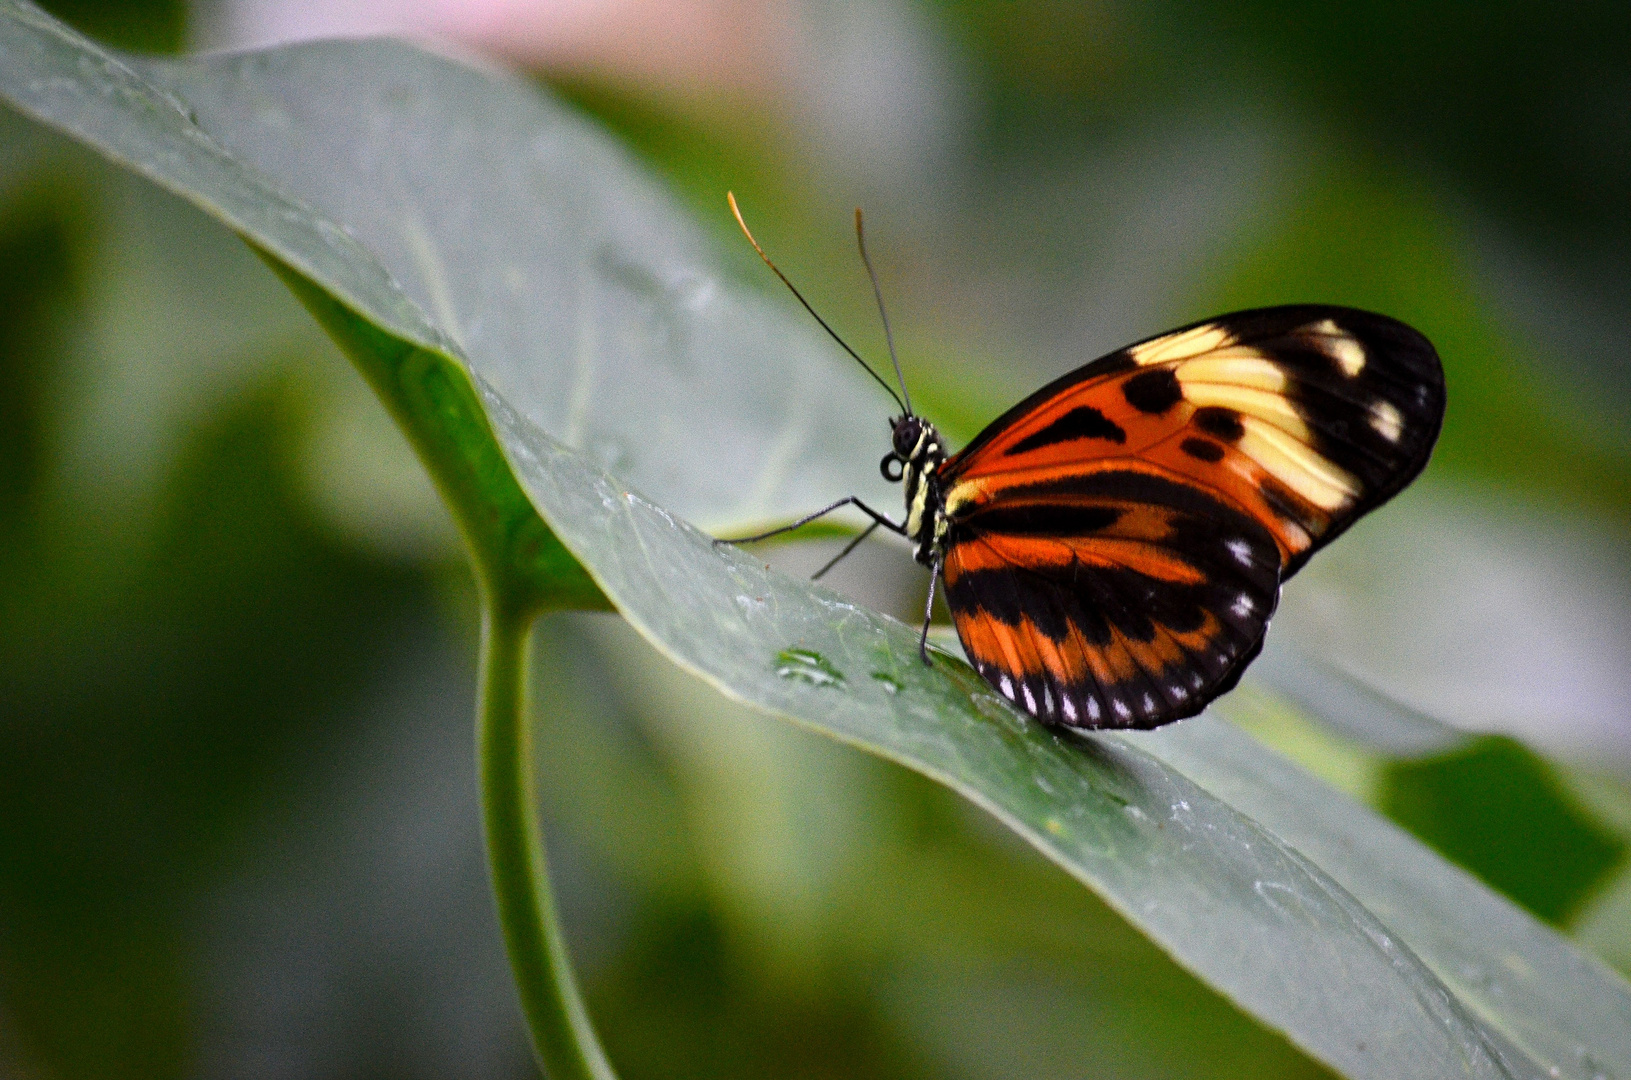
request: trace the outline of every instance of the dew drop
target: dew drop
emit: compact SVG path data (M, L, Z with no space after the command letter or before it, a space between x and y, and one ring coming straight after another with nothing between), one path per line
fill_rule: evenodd
M873 672L870 677L875 681L888 693L892 695L899 693L902 688L900 683L892 676L883 672Z
M841 672L817 651L797 647L791 647L778 652L775 657L775 674L782 678L815 686L842 687L846 680Z

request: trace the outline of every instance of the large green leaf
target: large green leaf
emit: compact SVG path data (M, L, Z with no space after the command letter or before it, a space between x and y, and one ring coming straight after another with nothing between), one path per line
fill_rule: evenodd
M226 151L344 228L345 237L366 248L436 330L432 344L458 355L527 419L707 528L781 519L851 493L899 499L872 467L854 475L852 448L886 448L888 398L806 320L789 319L786 306L725 282L700 229L608 137L524 80L444 61L394 41L321 42L255 54L145 63L143 73L178 97ZM348 307L372 315L374 296L313 276Z
M194 202L261 249L394 404L448 498L499 523L493 537L569 603L597 597L567 552L657 649L734 697L935 776L986 808L1091 887L1203 979L1349 1077L1631 1075L1631 987L1392 827L1207 717L1150 736L1065 737L1028 723L950 656L925 669L912 630L710 543L678 514L715 526L779 518L870 479L881 407L861 375L768 303L732 293L670 203L597 134L528 84L387 43L320 44L232 58L140 64L108 55L15 0L0 6L0 96Z
M1631 987L1601 962L1580 952L1564 937L1441 858L1397 826L1330 791L1327 787L1224 725L1182 725L1135 738L1140 745L1282 839L1336 881L1430 967L1460 1003L1549 1070L1545 1075L1594 1077L1623 1075L1631 1054Z
M770 570L746 554L714 547L707 537L533 428L485 386L483 395L525 487L628 620L669 656L730 696L880 754L947 784L990 811L1101 895L1193 971L1347 1076L1594 1076L1617 1074L1631 1059L1631 989L1599 963L1399 830L1207 716L1149 734L1069 736L1041 729L1012 709L961 661L939 654L932 670L920 664L913 629Z

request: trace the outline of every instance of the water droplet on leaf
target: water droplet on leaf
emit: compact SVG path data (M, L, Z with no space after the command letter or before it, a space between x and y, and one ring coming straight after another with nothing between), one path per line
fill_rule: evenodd
M791 647L776 654L774 671L779 677L816 686L842 687L845 682L844 676L824 657L815 651L798 647Z

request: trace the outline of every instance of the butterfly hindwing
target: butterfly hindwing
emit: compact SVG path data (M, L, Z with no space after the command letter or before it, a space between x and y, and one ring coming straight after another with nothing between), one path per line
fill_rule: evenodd
M1034 487L971 514L952 528L944 570L949 604L970 661L1005 697L1045 722L1092 727L1151 727L1198 712L1212 697L1228 689L1259 648L1278 596L1279 554L1273 537L1252 519L1197 490L1150 472L1105 470Z
M1306 305L1244 312L1196 324L1111 354L1045 387L1011 410L936 471L947 522L944 571L953 616L969 657L998 690L1039 719L1080 726L1151 727L1192 714L1232 685L1261 644L1282 581L1358 517L1397 492L1424 467L1442 420L1445 390L1437 355L1420 333L1386 317L1344 308Z

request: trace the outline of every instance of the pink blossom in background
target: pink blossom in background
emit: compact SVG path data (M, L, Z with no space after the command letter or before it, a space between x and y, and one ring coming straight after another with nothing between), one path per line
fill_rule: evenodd
M622 85L684 107L741 108L777 115L797 131L789 141L806 149L812 162L845 178L836 186L880 209L891 204L903 215L923 213L956 186L947 158L963 122L961 82L931 15L909 0L849 0L821 3L810 0L216 0L202 9L194 47L211 50L252 48L314 38L392 35L499 57L508 63L556 75ZM922 176L938 176L938 187L925 191Z
M438 38L496 55L520 66L626 82L680 96L760 94L777 87L779 75L792 65L799 20L790 0L224 0L204 29L202 44L210 48L245 48L313 38L389 35Z

